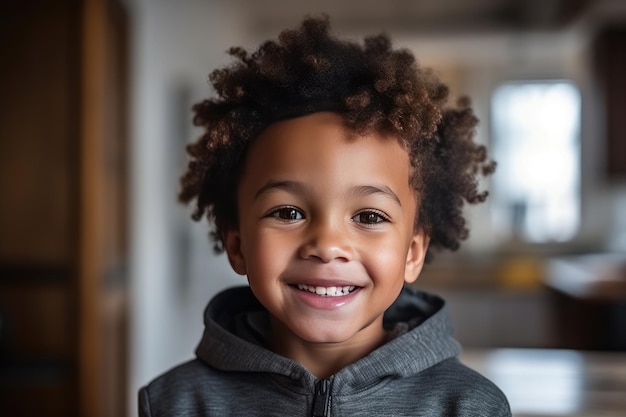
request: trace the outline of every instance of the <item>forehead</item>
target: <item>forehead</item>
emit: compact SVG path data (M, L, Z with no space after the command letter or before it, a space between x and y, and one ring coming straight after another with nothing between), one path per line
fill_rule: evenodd
M262 132L249 149L242 174L242 181L262 185L263 181L274 181L287 179L306 181L320 187L346 183L361 185L375 183L382 183L401 192L410 191L410 166L408 153L394 136L384 136L374 132L362 135L347 130L340 115L327 112L321 112L272 124Z

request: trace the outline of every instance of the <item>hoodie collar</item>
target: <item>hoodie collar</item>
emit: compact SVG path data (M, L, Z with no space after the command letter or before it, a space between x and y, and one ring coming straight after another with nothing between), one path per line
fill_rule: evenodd
M406 286L398 298L385 314L384 325L390 332L392 339L360 360L347 366L334 375L334 391L339 392L345 389L358 390L371 385L387 377L410 377L444 360L458 356L460 347L453 337L445 303L441 298ZM297 362L276 354L262 346L267 327L267 312L254 296L249 287L236 287L221 292L210 302L205 311L205 331L196 352L200 360L219 370L269 373L284 376L310 389L316 381L315 376Z

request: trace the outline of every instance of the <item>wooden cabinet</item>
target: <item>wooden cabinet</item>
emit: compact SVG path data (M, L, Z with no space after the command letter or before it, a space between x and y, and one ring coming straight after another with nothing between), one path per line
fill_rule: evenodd
M123 6L118 0L93 0L29 1L12 0L3 2L0 13L0 90L3 96L0 111L0 416L124 416L126 409L126 234L127 64L126 53L128 22Z
M594 62L595 82L598 88L601 99L600 119L605 129L606 146L605 155L607 176L611 179L626 179L626 23L620 26L608 27L599 31L594 42Z

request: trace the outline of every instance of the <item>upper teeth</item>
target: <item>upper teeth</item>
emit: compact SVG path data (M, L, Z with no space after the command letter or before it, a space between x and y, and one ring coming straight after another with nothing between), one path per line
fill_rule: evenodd
M346 295L355 289L355 286L348 286L338 287L332 286L330 287L312 286L304 284L298 284L297 287L302 290L305 290L318 295L327 296L339 296Z

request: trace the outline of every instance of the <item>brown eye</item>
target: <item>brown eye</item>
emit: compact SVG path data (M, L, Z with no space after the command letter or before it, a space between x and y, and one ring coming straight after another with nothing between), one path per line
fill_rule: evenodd
M388 218L381 213L374 211L364 211L359 213L352 218L353 221L366 225L373 225L384 222L388 221Z
M269 216L282 220L289 221L295 221L300 220L304 218L304 216L301 211L294 207L282 207L275 210L270 213L269 212Z

